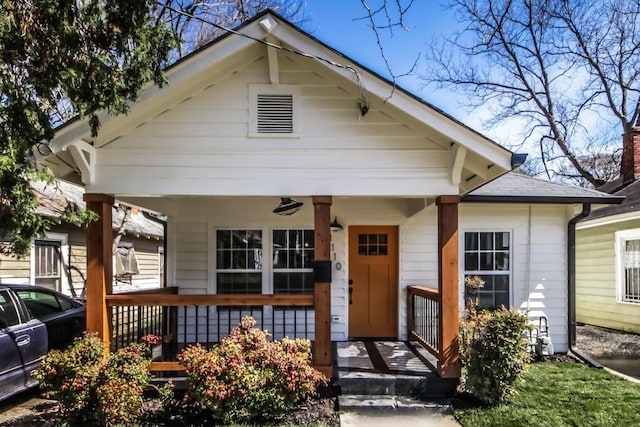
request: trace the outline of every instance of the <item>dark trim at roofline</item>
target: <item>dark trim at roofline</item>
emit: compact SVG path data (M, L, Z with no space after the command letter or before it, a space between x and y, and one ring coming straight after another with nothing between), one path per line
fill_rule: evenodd
M276 17L296 31L311 39L326 48L377 78L383 81L392 88L401 92L422 104L432 109L462 127L468 130L505 151L515 154L510 150L460 121L454 117L420 97L394 83L390 80L376 72L354 60L293 24L276 12L270 9L266 9L233 30L238 31L266 15L270 14ZM232 36L233 33L228 32L209 42L198 49L181 58L164 68L162 72L167 72L225 38ZM80 120L80 116L76 116L54 129L56 133L71 124Z
M583 203L606 204L619 204L623 202L625 198L620 196L596 197L568 197L546 196L518 196L466 195L461 198L461 202L470 203L522 203L545 204L570 204Z

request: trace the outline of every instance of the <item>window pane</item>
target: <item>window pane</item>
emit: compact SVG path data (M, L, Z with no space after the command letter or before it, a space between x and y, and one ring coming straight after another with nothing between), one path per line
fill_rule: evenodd
M231 256L231 252L228 250L218 250L217 253L217 258L216 262L218 270L219 269L228 269L232 268Z
M314 237L315 233L314 230L305 230L304 233L304 237L305 247L312 249L314 248Z
M382 234L378 235L378 242L381 244L386 244L387 242L388 237L387 234Z
M493 248L493 233L489 232L481 232L480 235L480 249L483 250L492 250Z
M314 289L313 276L313 272L293 272L281 273L274 273L274 294L289 294L308 293L312 293Z
M499 250L504 249L509 249L510 244L509 233L507 232L496 232L495 235L495 249Z
M508 293L509 289L509 276L507 275L496 275L493 280L494 286L494 290L498 292L504 292Z
M53 294L35 290L26 290L22 291L18 291L17 294L24 303L30 313L31 317L39 319L58 313L62 311L58 299Z
M359 234L358 237L358 243L361 244L366 244L367 242L367 235L365 234Z
M465 265L464 269L474 271L479 270L478 263L478 254L474 252L470 253L469 252L465 252Z
M499 308L502 306L509 307L509 296L507 292L500 292L495 294L495 299L494 303L495 305L491 308Z
M494 270L494 254L491 252L482 252L484 253L480 253L479 260L480 267L479 270L483 270L490 271Z
M495 270L509 270L509 253L507 252L496 252L495 255Z
M478 250L478 233L472 232L466 232L465 235L465 250L469 251L472 250Z
M217 247L219 250L222 249L230 249L231 247L231 231L225 230L218 230L217 233Z
M370 244L374 244L378 242L378 235L376 234L369 234L368 237L368 243Z
M242 250L234 250L231 252L232 256L232 268L235 269L247 269L247 255L246 251Z

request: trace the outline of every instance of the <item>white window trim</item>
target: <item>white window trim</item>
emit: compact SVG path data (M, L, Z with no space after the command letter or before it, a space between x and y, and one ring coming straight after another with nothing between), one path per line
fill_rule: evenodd
M216 226L215 220L208 220L208 237L209 241L208 248L208 274L207 291L211 294L217 294L217 275L218 271L217 266L217 231L222 230L260 230L262 233L262 252L263 259L269 262L263 262L262 269L262 295L273 295L273 257L272 236L273 230L313 230L313 226L301 224L281 225L276 225L267 227L250 224L242 226ZM287 271L279 269L275 271L282 272ZM294 270L293 271L298 272L301 270Z
M30 284L35 284L35 240L46 241L51 241L60 242L61 256L62 256L60 270L61 277L60 282L60 289L55 289L58 291L66 295L70 295L69 284L67 273L65 269L67 262L68 264L69 256L68 235L61 233L47 233L45 237L41 239L36 239L31 242L30 255Z
M635 302L625 301L623 297L625 284L624 277L625 279L624 268L624 252L625 242L629 240L640 240L640 228L624 230L615 232L614 236L615 246L614 254L615 264L615 276L616 298L616 302L620 304L627 304L636 306L640 303Z
M465 256L465 233L469 232L473 233L484 232L490 232L494 233L505 232L509 232L509 270L500 270L508 273L509 279L509 305L508 309L513 309L514 305L514 279L513 275L514 261L514 229L488 228L477 229L477 228L459 229L459 307L465 308L464 296L465 288L464 282L465 272L464 264ZM483 271L476 271L471 274L483 274Z
M274 85L266 84L249 84L249 117L248 136L254 138L300 138L302 131L302 125L300 111L300 88L296 85L286 85L278 84ZM292 95L293 99L292 111L293 119L293 133L258 133L257 128L257 95Z

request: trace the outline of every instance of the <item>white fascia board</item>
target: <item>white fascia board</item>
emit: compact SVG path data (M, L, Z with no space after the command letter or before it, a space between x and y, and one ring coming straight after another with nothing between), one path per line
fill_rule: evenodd
M511 152L485 137L458 123L456 121L401 91L396 90L386 102L439 132L454 142L465 146L470 150L487 159L496 166L506 171L511 170ZM365 90L381 99L386 99L392 91L392 87L385 81L365 70L361 69L342 56L337 54L286 25L280 25L271 33L276 37L296 50L303 52L309 55L324 58L339 64L346 65L357 69L360 73ZM341 67L329 65L325 61L317 60L321 64L350 81L355 82L355 77L352 71Z
M633 211L635 212L630 212L599 218L582 222L580 222L576 225L576 229L580 230L601 226L613 224L620 222L637 219L640 219L640 211Z

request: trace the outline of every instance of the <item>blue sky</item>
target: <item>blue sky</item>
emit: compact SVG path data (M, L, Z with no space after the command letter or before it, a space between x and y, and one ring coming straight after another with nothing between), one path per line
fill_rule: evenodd
M303 25L304 29L324 42L360 63L386 77L390 77L377 46L375 35L369 27L368 19L357 20L367 15L359 0L307 0L307 14L310 20ZM425 75L426 66L423 60L429 41L436 36L451 34L458 26L452 11L446 9L436 0L415 0L407 15L405 24L412 28L408 31L394 29L392 38L386 30L380 34L384 36L383 45L394 75L401 75L410 70L416 60L420 55L420 60L415 72ZM466 112L459 111L457 95L447 91L436 91L432 88L424 89L421 80L415 75L401 78L397 81L403 88L407 89L450 114L470 125ZM372 5L379 2L369 1Z
M513 147L521 142L520 127L509 123L488 129L483 126L490 114L488 109L471 110L464 105L465 99L463 95L447 89L439 89L431 86L425 88L418 75L426 75L428 71L424 58L429 42L437 37L448 36L461 29L453 10L444 7L440 0L415 0L405 17L405 24L411 30L394 29L392 37L387 30L381 32L385 53L394 75L401 75L409 71L419 56L419 62L412 76L401 77L397 80L398 84L471 127L507 147ZM306 0L306 10L309 21L302 25L303 29L322 41L365 66L386 77L390 77L380 53L374 33L370 28L366 12L359 0ZM383 0L367 0L372 8ZM396 0L388 0L388 4L393 4Z

